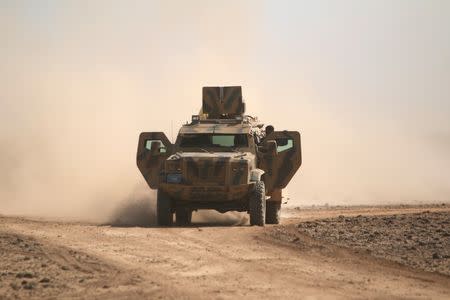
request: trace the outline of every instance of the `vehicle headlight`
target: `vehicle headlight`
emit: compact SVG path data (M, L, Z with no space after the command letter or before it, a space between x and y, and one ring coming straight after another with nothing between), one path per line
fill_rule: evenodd
M167 174L167 183L181 183L182 179L182 174L176 173L169 174L171 173Z

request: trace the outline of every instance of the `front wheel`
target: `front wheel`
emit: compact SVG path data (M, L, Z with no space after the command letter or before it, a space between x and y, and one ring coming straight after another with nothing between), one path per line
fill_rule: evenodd
M173 223L172 202L172 199L165 193L162 191L158 189L157 194L157 224L161 226L171 226Z
M250 224L251 225L264 226L265 222L266 207L265 185L263 181L257 181L255 185L255 189L252 194L250 198L249 204Z

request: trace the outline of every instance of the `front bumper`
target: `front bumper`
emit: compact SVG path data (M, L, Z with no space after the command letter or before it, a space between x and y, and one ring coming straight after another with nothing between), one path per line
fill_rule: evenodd
M198 186L177 184L162 183L159 188L168 194L172 198L176 200L195 202L206 202L204 201L212 202L235 201L247 199L252 191L254 190L254 183L224 186Z

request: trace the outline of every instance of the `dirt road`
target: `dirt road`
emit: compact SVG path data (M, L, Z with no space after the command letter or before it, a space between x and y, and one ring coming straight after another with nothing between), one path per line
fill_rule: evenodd
M338 216L379 215L414 213L425 210L430 211L450 212L450 207L420 208L366 208L289 210L284 213L283 225L266 227L232 226L221 224L199 224L184 228L149 228L102 226L93 224L62 222L14 217L0 217L1 257L0 298L42 298L137 298L234 299L242 296L251 299L282 298L286 299L417 298L450 299L450 276L417 270L321 240L317 240L298 231L296 223Z

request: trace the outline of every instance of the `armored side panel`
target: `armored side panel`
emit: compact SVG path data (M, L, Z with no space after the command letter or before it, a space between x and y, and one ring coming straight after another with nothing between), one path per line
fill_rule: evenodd
M151 188L154 189L158 189L161 182L161 172L164 166L164 163L168 157L172 154L173 146L167 138L165 134L161 132L142 132L139 137L139 139L136 160L138 168Z
M241 116L245 111L245 106L242 99L242 90L240 86L231 86L229 87L203 87L203 102L202 109L204 114L207 114L209 119L232 118L236 116Z
M266 172L264 173L266 188L270 195L274 191L285 188L296 172L302 164L301 143L300 133L295 131L275 131L266 137L266 141L275 141L277 146L276 155L272 155L267 153L259 153L259 167Z

